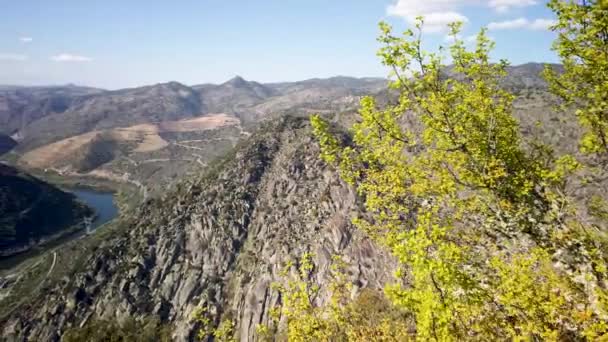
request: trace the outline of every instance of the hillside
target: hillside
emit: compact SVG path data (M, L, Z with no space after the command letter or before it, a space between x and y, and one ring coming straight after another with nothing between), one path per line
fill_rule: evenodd
M100 93L80 100L68 107L60 113L45 116L31 123L19 131L20 143L19 149L23 151L69 137L96 130L130 126L137 124L167 121L199 116L206 112L202 106L197 94L190 88L176 82L151 86Z
M244 340L254 335L256 324L269 321L269 311L279 300L278 293L272 286L272 282L281 280L281 270L288 261L297 260L303 252L313 252L318 266L316 282L325 283L332 254L342 254L348 262L350 278L359 288L378 289L391 275L392 260L350 224L351 215L357 207L354 194L317 158L319 151L312 137L306 120L286 117L267 125L238 147L234 153L204 174L178 183L161 198L149 201L139 212L119 223L119 232L92 250L85 251L80 268L68 277L54 276L59 282L45 284L45 292L3 322L3 337L55 341L69 328L104 319L141 318L151 317L174 326L174 336L177 341L192 340L199 326L191 321L191 316L196 307L212 307L214 319L231 318L237 322L237 330ZM324 294L318 298L321 303L328 299Z
M19 132L32 123L47 116L62 113L89 95L98 94L104 91L99 89L69 85L67 86L32 87L0 86L0 133L19 137Z
M0 164L0 257L26 250L42 241L50 239L53 235L61 234L62 230L80 224L85 216L92 216L93 212L82 204L71 194L67 193L7 165Z
M368 289L374 294L391 280L395 261L350 223L354 216L362 213L362 207L353 190L345 185L334 171L319 159L319 148L311 133L307 118L302 116L280 115L265 122L250 135L244 134L236 149L221 161L192 169L159 197L150 198L139 209L115 223L112 229L61 249L57 255L63 267L44 282L42 292L28 299L27 303L1 320L2 334L7 338L59 341L62 334L79 326L91 326L97 329L111 329L109 322L130 318L140 322L154 321L173 328L173 338L178 341L192 340L200 326L192 320L192 314L200 307L208 308L212 321L233 320L239 337L245 341L254 340L256 324L269 322L270 309L281 300L272 283L286 281L280 272L289 261L296 261L306 252L313 253L314 273L311 279L317 285L329 284L328 268L333 255L342 255L348 266L346 273L356 292ZM580 130L575 123L562 120L561 115L550 109L557 102L547 91L536 72L541 68L527 66L516 70L512 81L521 91L514 104L515 114L520 121L526 145L537 138L553 145L558 152L576 153ZM122 140L127 152L136 155L146 146L160 146L157 136L168 143L167 147L145 153L158 153L185 145L192 146L182 141L196 133L189 130L199 118L146 126L147 136ZM131 162L90 149L96 143L115 144L119 129L89 135L76 151L67 154L87 156L82 161L114 159L97 170L109 171L108 167L118 160L133 173L141 171L144 160ZM207 131L210 136L196 147L219 153L217 139L237 128L236 124ZM338 128L358 120L353 109L327 115ZM592 195L603 195L598 187L579 187L576 192L576 200L585 201ZM53 148L59 151L73 151L66 147L75 141L66 138ZM324 291L316 299L316 304L324 303L329 299ZM383 92L383 101L389 103L395 99L391 93ZM277 91L288 93L286 85L269 85ZM54 154L38 149L39 160ZM237 117L230 117L234 124L241 122ZM275 100L290 94L268 97Z
M65 176L90 177L132 183L141 187L144 182L148 188L158 188L173 181L177 175L183 176L192 169L198 169L231 149L241 137L246 135L237 118L223 114L210 114L197 118L175 121L166 121L155 124L142 124L110 129L96 130L64 139L27 151L20 156L17 164L26 168L58 173Z
M132 318L141 321L153 320L172 327L175 341L192 341L199 326L190 318L198 307L210 307L215 322L225 319L235 320L235 330L243 341L254 340L256 324L269 322L270 309L279 302L279 295L271 283L286 281L280 272L287 261L295 261L306 252L312 252L315 271L312 279L315 284L326 285L329 281L329 266L333 255L342 255L348 266L346 273L358 292L367 289L377 291L391 279L394 262L388 254L351 225L349 220L362 210L353 190L343 184L338 175L318 158L319 148L311 134L308 119L286 116L265 124L228 156L203 173L178 182L160 198L150 200L137 212L117 223L115 229L101 244L95 239L80 249L84 260L54 276L54 280L45 284L45 292L2 322L4 336L57 341L61 334L83 324L94 324L95 329L106 329L114 319ZM565 126L545 109L552 100L540 89L517 99L516 109L527 137L532 138L539 119L545 126L545 138L557 141L557 148L570 151L578 136L577 130ZM337 124L354 120L353 112L332 116ZM77 247L66 246L60 260L70 260ZM327 301L327 292L317 297L317 305Z
M112 91L103 91L92 88L85 88L72 86L43 88L13 87L0 88L0 126L5 128L0 133L11 134L20 143L19 151L25 151L63 139L95 130L99 130L130 126L139 124L181 120L196 117L210 113L224 113L238 117L245 125L253 124L271 113L315 102L319 96L338 101L342 98L360 94L364 91L385 87L386 81L381 79L332 78L324 80L318 79L300 82L265 85L257 82L247 81L238 76L222 84L216 85L211 84L188 86L176 82ZM261 107L256 107L266 102L269 103Z
M207 84L188 87L176 82L136 88L104 92L78 97L69 107L29 122L14 134L19 143L11 157L21 167L73 176L127 182L154 190L162 189L176 178L197 172L215 158L229 151L240 140L254 130L261 121L283 115L290 112L306 114L313 110L325 111L356 108L358 94L362 94L364 90L379 89L385 86L385 80L377 79L336 78L267 85L237 77L218 85Z

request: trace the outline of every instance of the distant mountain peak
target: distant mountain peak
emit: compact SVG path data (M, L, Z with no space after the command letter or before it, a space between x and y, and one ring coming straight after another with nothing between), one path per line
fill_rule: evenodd
M248 85L250 83L247 81L242 77L237 75L238 76L236 76L229 80L224 84L229 85L231 85L235 87L243 87Z
M158 84L161 86L165 86L173 89L177 89L188 88L187 86L179 82L175 81L171 81L169 82Z

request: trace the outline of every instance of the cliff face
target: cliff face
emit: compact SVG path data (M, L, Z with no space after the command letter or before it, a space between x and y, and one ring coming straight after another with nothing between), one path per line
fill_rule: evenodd
M316 271L313 281L323 285L328 279L332 255L340 254L348 264L347 272L358 289L366 287L379 288L390 279L394 263L388 255L351 226L350 220L357 208L354 192L343 184L335 173L326 167L318 158L319 151L306 121L287 117L276 121L261 129L238 148L234 154L197 179L180 182L161 199L149 201L132 217L123 219L121 231L106 241L87 257L84 267L71 277L64 277L26 305L6 318L2 324L4 339L58 341L66 329L83 325L94 319L117 319L155 317L174 326L173 337L179 341L194 340L198 326L191 321L192 312L199 306L211 307L210 312L215 320L229 318L235 321L239 339L243 341L255 340L255 325L269 321L269 310L281 300L278 292L270 287L273 282L282 281L280 274L288 260L296 260L305 252L313 252ZM327 293L318 297L321 302L327 299Z

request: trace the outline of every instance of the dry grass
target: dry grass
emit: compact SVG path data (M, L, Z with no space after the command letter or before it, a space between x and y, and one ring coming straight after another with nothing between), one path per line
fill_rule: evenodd
M47 168L53 166L58 162L68 160L76 151L96 137L101 132L97 131L93 131L84 134L62 140L33 150L26 153L20 158L20 162L27 164L29 167L40 168Z
M216 129L221 127L239 125L239 119L225 114L212 114L186 120L163 122L154 125L150 123L111 129L103 132L110 134L117 142L137 142L136 147L132 149L132 153L150 152L162 149L170 144L158 134L164 132L191 132ZM47 168L56 167L70 160L76 151L92 141L101 131L93 131L87 133L62 140L35 149L26 153L20 158L20 162L34 168Z
M159 129L164 132L187 132L207 130L215 129L220 127L236 125L240 124L239 119L222 113L223 114L213 114L191 119L177 121L165 122L158 125Z
M162 149L170 144L159 136L159 129L158 125L150 124L141 124L139 125L132 126L125 128L118 128L113 130L113 134L118 141L139 141L139 143L133 152L149 152Z

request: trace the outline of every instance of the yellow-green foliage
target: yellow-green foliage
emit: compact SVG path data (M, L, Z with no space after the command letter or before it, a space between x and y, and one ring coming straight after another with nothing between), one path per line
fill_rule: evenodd
M95 319L88 322L84 327L76 327L68 329L62 337L62 341L69 342L80 342L84 341L97 342L104 342L108 341L117 342L167 342L171 341L171 330L170 326L162 324L158 319L152 318L147 318L142 320L128 319L120 323L114 320L105 320Z
M603 198L598 195L594 195L589 198L588 203L588 209L591 215L602 220L608 221L608 204Z
M390 87L399 91L399 103L380 110L371 96L361 100L360 121L352 127L352 145L344 146L330 133L329 124L317 115L311 121L326 161L337 166L343 178L355 187L363 199L369 215L355 220L355 224L390 249L403 266L397 275L406 281L389 285L385 292L392 304L415 316L414 338L424 340L560 339L574 336L595 338L606 333L606 291L604 287L606 257L602 241L591 227L583 227L565 194L568 177L582 166L571 156L552 157L549 147L534 143L532 150L524 150L518 121L512 115L513 95L498 86L505 75L507 62L491 63L489 55L494 45L481 30L474 49L468 50L459 38L460 24L451 25L452 44L448 50L452 60L454 77L444 77L443 51L428 54L421 49L420 33L423 24L420 18L416 32L407 30L401 38L393 35L389 25L382 23L379 41L384 45L378 54L395 77ZM302 332L332 322L308 316L296 316L288 329ZM305 312L318 310L303 301ZM575 260L566 267L560 264L564 259Z
M229 319L224 319L215 327L214 322L209 313L210 310L204 306L199 306L192 314L191 321L198 323L200 326L197 336L199 340L206 340L211 338L215 341L224 342L231 342L236 341L234 329L235 324L233 320Z
M364 291L354 300L350 301L351 286L345 277L344 264L339 257L335 257L331 269L333 280L330 284L329 289L330 298L326 306L318 306L314 304L320 290L311 280L313 273L312 255L307 253L302 256L296 277L289 278L289 270L294 266L289 263L283 273L284 279L289 279L286 285L275 284L275 288L280 291L283 302L281 306L273 309L274 328L261 324L257 329L259 339L272 341L278 337L271 333L279 324L279 318L285 319L286 329L278 334L279 340L298 341L405 341L409 339L408 317L384 298L383 294L368 290Z
M559 55L564 67L564 74L558 75L549 68L546 73L552 89L555 93L563 99L565 108L574 108L581 124L587 130L581 142L581 148L584 152L606 154L608 151L608 2L601 0L572 1L568 0L550 0L549 5L558 15L558 22L552 27L558 34L558 38L554 44L554 49Z
M214 337L215 337L214 341L223 342L231 342L236 341L234 334L234 325L235 327L234 321L228 319L224 319L226 320L221 321L214 333Z

